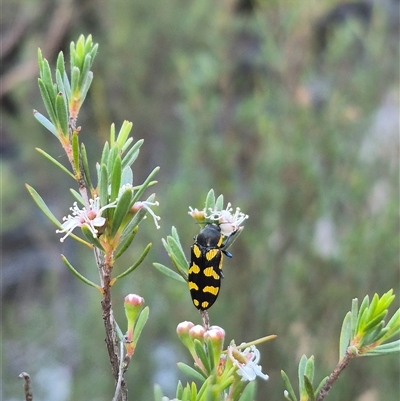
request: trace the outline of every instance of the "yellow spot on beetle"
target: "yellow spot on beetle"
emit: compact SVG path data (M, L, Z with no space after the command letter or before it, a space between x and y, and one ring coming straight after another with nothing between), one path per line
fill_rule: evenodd
M200 270L199 266L194 263L193 264L189 269L188 273L190 274L192 273L197 274L201 271Z
M209 261L213 259L220 251L219 249L213 249L209 250L206 254L206 259Z
M190 290L194 289L195 290L199 290L199 288L195 283L190 281L189 284L188 282L189 288Z
M207 292L213 294L213 295L217 295L219 290L219 288L218 287L210 286L205 286L203 290L203 292Z
M212 277L216 280L218 280L220 277L212 267L209 267L204 270L204 275L208 277Z
M196 257L196 258L200 258L201 254L201 251L199 247L195 244L193 246L193 251Z

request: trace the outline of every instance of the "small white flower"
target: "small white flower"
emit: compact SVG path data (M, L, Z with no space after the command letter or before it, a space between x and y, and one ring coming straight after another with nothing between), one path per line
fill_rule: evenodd
M100 198L96 197L93 199L89 199L89 211L84 207L81 209L79 209L76 201L70 209L72 211L72 215L68 215L67 217L63 217L63 223L60 230L56 230L56 233L66 233L60 240L62 242L69 236L76 227L81 227L85 225L92 233L94 238L96 238L98 231L95 227L100 227L104 226L106 219L102 215L103 211L108 208L116 207L116 201L113 202L100 208Z
M139 202L135 202L132 208L132 210L137 211L143 208L153 217L154 222L157 229L160 229L160 224L159 226L158 222L161 218L160 216L156 215L152 209L151 210L151 206L159 206L159 202L157 201L153 202L147 201L137 201Z
M228 347L228 355L232 362L238 369L236 373L242 377L241 381L251 381L255 380L257 376L261 377L265 380L268 380L269 376L262 373L261 367L258 363L260 359L260 353L258 349L253 345L247 348L242 352L238 350L236 346L233 345Z
M236 208L235 214L232 214L233 209L230 202L228 203L226 209L219 211L210 209L210 215L204 217L211 220L217 221L221 229L221 233L225 236L228 236L239 229L241 224L246 220L249 216L241 212L240 208Z

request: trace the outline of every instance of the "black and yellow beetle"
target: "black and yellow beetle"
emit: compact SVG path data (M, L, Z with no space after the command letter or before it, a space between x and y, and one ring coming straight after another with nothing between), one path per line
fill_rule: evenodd
M212 306L218 297L221 285L221 278L223 278L222 268L223 256L224 254L229 257L233 256L223 249L226 243L227 238L221 232L219 225L209 223L201 230L195 238L195 241L191 248L191 260L188 275L188 283L193 303L196 308L200 310L206 310Z

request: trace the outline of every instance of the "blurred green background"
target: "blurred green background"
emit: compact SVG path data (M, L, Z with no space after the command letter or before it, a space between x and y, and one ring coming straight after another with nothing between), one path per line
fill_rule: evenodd
M75 186L62 172L55 169L33 149L40 147L66 165L66 158L55 138L33 119L32 108L44 112L37 85L36 55L38 46L52 63L60 49L67 53L70 41L90 32L100 48L94 64L94 81L80 116L81 134L93 168L113 121L119 129L124 119L134 121L133 138L146 140L134 167L135 183L140 183L156 165L162 166L155 189L160 204L161 230L156 230L150 218L143 223L130 252L116 267L121 270L135 259L149 241L154 245L143 266L114 287L114 306L117 319L124 330L123 297L132 292L144 296L151 315L127 376L131 400L151 400L154 382L160 384L166 394L172 398L178 378L186 380L176 369L177 361L191 361L174 332L178 323L187 319L200 324L200 316L192 304L186 287L164 277L152 267L152 261L171 265L160 241L176 226L188 255L197 227L187 214L188 206L201 208L210 187L250 215L242 235L232 248L233 259L224 261L225 277L218 302L210 309L211 323L221 325L237 343L276 333L279 338L261 346L263 371L271 375L268 382L259 383L257 400L282 400L284 389L279 370L284 369L296 384L296 370L301 354L315 355L318 381L333 370L338 358L338 339L342 320L354 299L393 289L399 298L399 2L395 0L347 2L274 0L253 2L242 0L96 1L8 0L2 4L1 88L2 316L2 399L9 401L23 398L22 382L16 377L24 370L32 376L35 401L110 400L114 391L105 346L99 294L71 276L60 260L59 253L65 253L74 265L91 279L97 281L97 271L91 254L70 239L61 245L54 229L33 203L24 186L25 181L37 189L60 220L74 201L68 189ZM400 369L399 356L353 360L329 395L329 400L398 401ZM391 312L400 305L397 298Z

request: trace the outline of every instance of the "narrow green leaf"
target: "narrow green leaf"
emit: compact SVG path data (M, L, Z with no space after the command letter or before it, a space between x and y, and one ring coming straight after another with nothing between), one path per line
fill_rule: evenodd
M359 333L366 315L368 306L369 306L369 297L370 296L366 295L363 300L360 306L357 323L356 333Z
M146 215L147 211L144 207L137 212L125 227L121 235L121 239L120 240L121 243L125 242L126 238L130 236L132 231L137 227L144 218Z
M88 241L90 243L105 253L105 251L97 237L93 237L93 233L90 230L86 225L82 225L81 230L84 235Z
M112 172L114 165L116 159L119 153L119 150L117 146L115 144L114 146L110 148L110 150L107 163L106 162L107 168L108 172Z
M106 141L103 148L101 159L101 164L107 165L109 156L110 148L109 143Z
M373 349L362 354L362 356L377 356L391 354L400 352L400 339L397 340L390 343L382 344L378 346Z
M114 237L117 232L120 228L127 214L130 209L131 200L132 196L132 190L127 188L123 193L117 203L113 216L110 234L111 237Z
M64 94L65 92L64 84L63 79L59 70L56 70L56 82L59 93L60 92Z
M155 384L154 387L154 401L162 401L163 397L163 393L161 387L157 384Z
M64 70L63 78L63 82L65 93L66 96L68 100L68 104L70 104L71 100L71 86L67 75L65 71Z
M94 44L94 46L93 44L90 51L92 62L93 64L94 60L94 59L97 53L98 48L98 44Z
M47 112L49 116L51 121L54 125L56 121L57 121L55 109L54 105L55 99L52 95L49 94L45 85L41 79L39 77L38 82L38 84L42 98L43 101Z
M375 326L379 324L386 316L388 312L389 311L385 310L383 311L369 321L367 321L365 326L364 331L366 332L370 330Z
M78 278L83 282L88 285L97 289L101 292L102 292L102 288L98 285L94 283L93 282L82 275L74 268L64 255L61 255L62 260L69 270Z
M122 174L121 163L121 159L119 155L117 155L113 166L111 178L111 189L110 200L113 201L117 199L121 185L121 178ZM132 196L132 191L131 193L131 198Z
M100 206L102 207L108 204L108 171L106 165L102 164L100 168L100 177L99 181L98 186L100 201Z
M49 160L58 167L64 172L68 174L69 176L75 180L75 178L73 174L65 167L51 156L46 152L43 150L39 148L36 148L37 151L42 155Z
M122 125L118 135L117 137L117 141L119 149L123 149L122 148L126 141L129 135L133 125L132 122L129 122L125 120Z
M312 384L314 377L314 356L311 356L307 361L305 369L305 374Z
M132 205L137 201L138 201L140 197L147 188L149 185L152 179L157 173L160 169L160 167L157 167L153 169L153 170L149 175L144 182L137 191L132 200Z
M352 319L353 317L352 312L348 312L345 317L343 321L342 327L340 335L339 348L339 360L342 360L345 355L351 339L352 338L351 329Z
M86 97L92 83L93 79L93 75L92 71L90 71L86 74L85 79L84 79L80 88L80 103L82 104L84 101Z
M201 382L204 382L205 377L201 375L201 374L191 367L181 362L178 362L177 365L180 370L187 375L195 380L197 380Z
M377 325L375 325L375 328L371 330L365 332L363 336L361 338L360 344L360 348L367 347L371 345L379 339L377 338L379 338L385 334L382 334L382 330L384 327L384 322L382 321Z
M86 150L84 143L81 143L81 153L80 151L82 163L84 176L85 182L87 183L88 187L92 193L93 187L91 180L89 167Z
M76 96L75 95L79 90L80 72L79 68L77 66L73 66L71 69L71 92L72 96Z
M61 228L61 224L57 218L55 217L39 194L37 192L35 189L27 184L25 184L28 191L34 200L37 205L48 218L51 221L59 228Z
M136 322L134 329L133 336L132 340L135 345L138 343L139 338L146 323L148 319L149 313L149 308L147 305L140 313L140 314Z
M77 179L81 177L80 167L80 163L79 140L77 131L74 131L72 137L72 147L73 159L74 167Z
M41 124L47 129L54 135L58 138L58 134L56 128L53 123L40 113L36 110L33 110L34 117L35 117L37 121Z
M132 242L138 231L139 227L137 226L131 231L130 235L124 236L121 235L119 243L115 253L114 260L118 259L128 248Z
M41 64L40 75L40 76L45 86L47 91L51 98L53 98L55 94L54 92L54 88L51 71L50 66L48 62L44 57Z
M68 121L69 119L68 114L68 110L67 101L65 95L61 92L59 92L56 97L56 103L55 101L57 119L64 136L68 137L69 134L68 129Z
M298 370L299 390L300 398L301 398L307 395L306 390L304 384L304 380L303 378L305 373L305 369L307 361L307 359L306 355L303 355L300 360Z
M305 375L304 376L304 384L306 392L308 396L309 401L315 401L314 391L312 383L309 378Z
M56 67L57 65L57 70L60 74L62 78L63 77L65 73L65 69L64 56L62 51L60 51L58 55L57 60Z
M83 82L87 75L90 69L92 63L91 62L91 55L87 53L86 52L84 59L81 71L81 78L80 87L82 87Z
M181 246L176 243L175 239L168 235L167 240L170 251L169 255L171 259L174 263L178 271L183 277L187 277L188 274L189 264L187 261L185 256L181 250Z
M121 181L121 186L127 184L128 184L132 185L133 181L133 174L131 169L128 165L127 167L123 168L122 172Z
M253 381L246 386L239 399L239 401L253 401L255 397L256 389L256 383L257 382Z
M292 401L298 401L293 388L287 375L282 369L281 371L281 375L285 385L285 387L288 392L290 396Z
M156 269L167 276L180 282L186 283L186 280L181 276L177 273L164 265L160 264L161 263L154 262L153 265Z
M193 381L191 384L191 401L196 401L197 393L197 387L195 383Z
M113 146L114 146L115 142L115 125L113 122L110 127L110 145Z
M129 137L124 144L121 150L121 154L124 154L128 148L129 148L133 141L133 138L131 137Z
M350 338L352 338L355 336L357 324L358 312L358 300L359 299L355 298L352 300L351 315L351 325Z
M173 226L172 225L171 232L172 236L175 240L177 244L181 247L182 253L183 251L182 247L180 241L180 240L177 229Z
M180 400L182 396L183 392L183 386L181 381L179 379L177 386L176 395L176 399Z
M152 244L150 243L149 243L144 250L136 262L126 270L115 278L114 281L120 279L129 274L139 266L143 261L147 255L151 248Z
M368 309L368 313L366 317L366 322L368 321L374 316L378 306L379 302L379 298L378 294L375 293L373 297L370 305Z
M208 374L212 374L211 373L210 363L207 355L203 345L199 340L195 339L193 343L194 345L195 351L197 355L202 363L205 369Z
M124 169L127 166L131 166L136 159L139 153L141 147L144 141L142 138L141 140L137 141L132 147L126 154L123 158L122 161L122 165Z
M224 198L222 194L220 195L219 195L215 202L215 209L221 211L219 210L223 210L223 208Z
M210 209L213 210L214 210L215 206L215 196L214 191L212 188L208 193L206 198L205 205L205 210L206 214L209 214Z

